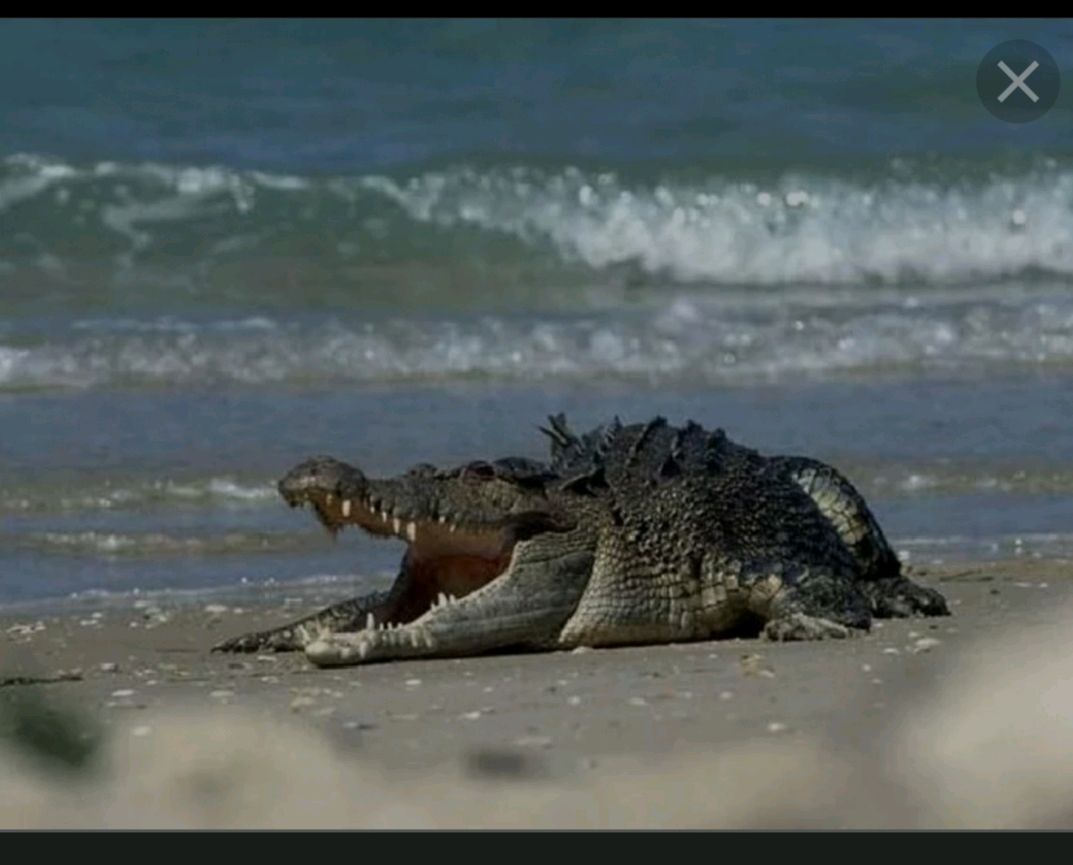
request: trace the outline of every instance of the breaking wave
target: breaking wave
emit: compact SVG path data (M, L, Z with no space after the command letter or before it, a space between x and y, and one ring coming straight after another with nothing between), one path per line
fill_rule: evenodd
M761 179L716 174L641 178L579 168L451 167L405 176L294 176L225 168L103 162L82 166L34 155L17 155L0 161L0 259L6 272L19 268L77 281L82 270L122 281L139 262L180 265L185 256L195 262L176 274L170 288L195 289L206 268L262 256L310 257L363 293L354 268L414 265L416 261L475 258L473 271L487 265L490 239L515 241L491 257L531 266L534 254L594 272L628 264L651 276L674 281L742 285L958 282L1039 273L1068 277L1073 273L1073 167L1050 160L992 170L896 161L865 176L786 172ZM236 291L252 300L272 289L231 272ZM300 270L289 289L303 283Z
M471 170L427 173L401 182L384 177L363 179L362 188L378 191L399 204L415 220L452 228L468 225L513 236L533 245L547 241L563 258L597 269L632 263L648 273L683 281L754 285L928 282L940 283L999 278L1035 271L1068 276L1073 273L1073 173L1053 169L1020 177L993 177L984 182L923 182L906 177L866 182L788 175L768 183L715 179L704 182L669 182L639 187L625 184L613 174L588 174L575 170L548 175L526 171L482 173Z

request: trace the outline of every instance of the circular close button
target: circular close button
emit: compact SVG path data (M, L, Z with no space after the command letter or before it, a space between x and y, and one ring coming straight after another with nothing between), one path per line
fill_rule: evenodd
M987 53L979 65L976 78L978 94L985 108L1000 120L1012 123L1027 123L1042 117L1056 102L1060 89L1060 73L1055 60L1046 49L1028 40L1012 40L1000 44Z

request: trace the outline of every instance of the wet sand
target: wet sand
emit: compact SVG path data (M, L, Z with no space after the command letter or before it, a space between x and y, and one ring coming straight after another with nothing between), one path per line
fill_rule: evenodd
M28 696L102 731L104 746L76 781L27 754L10 734L0 745L0 826L406 826L493 827L1073 825L1073 653L1063 637L1073 623L1073 562L1019 559L997 563L934 566L913 571L914 577L945 592L954 613L950 618L883 621L871 633L843 641L780 644L740 639L689 644L401 662L319 671L298 654L212 655L209 646L226 636L285 622L317 604L265 597L249 602L167 606L158 601L131 607L22 612L0 618L0 708L10 716Z

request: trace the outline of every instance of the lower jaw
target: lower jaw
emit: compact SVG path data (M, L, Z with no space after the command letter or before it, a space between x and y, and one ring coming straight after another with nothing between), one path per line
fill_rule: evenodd
M454 555L423 558L415 554L412 548L406 555L404 571L400 579L405 582L392 618L401 622L411 621L423 615L436 601L441 594L457 599L465 596L491 583L505 572L510 560L510 551L497 558L490 559L469 555Z
M391 622L404 623L420 617L433 605L441 594L459 599L494 581L508 569L517 539L512 537L509 529L471 530L436 521L410 521L372 511L358 502L332 496L314 504L319 520L334 534L348 526L355 526L376 537L393 538L407 542L407 550L403 560L402 584L395 587L401 591L388 617Z

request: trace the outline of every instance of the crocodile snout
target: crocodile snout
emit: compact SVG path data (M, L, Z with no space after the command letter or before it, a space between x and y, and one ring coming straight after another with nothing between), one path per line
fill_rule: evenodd
M284 500L293 507L303 504L316 494L337 496L343 498L360 494L365 485L365 477L362 472L354 467L328 456L319 456L305 461L292 469L278 482L277 487Z

